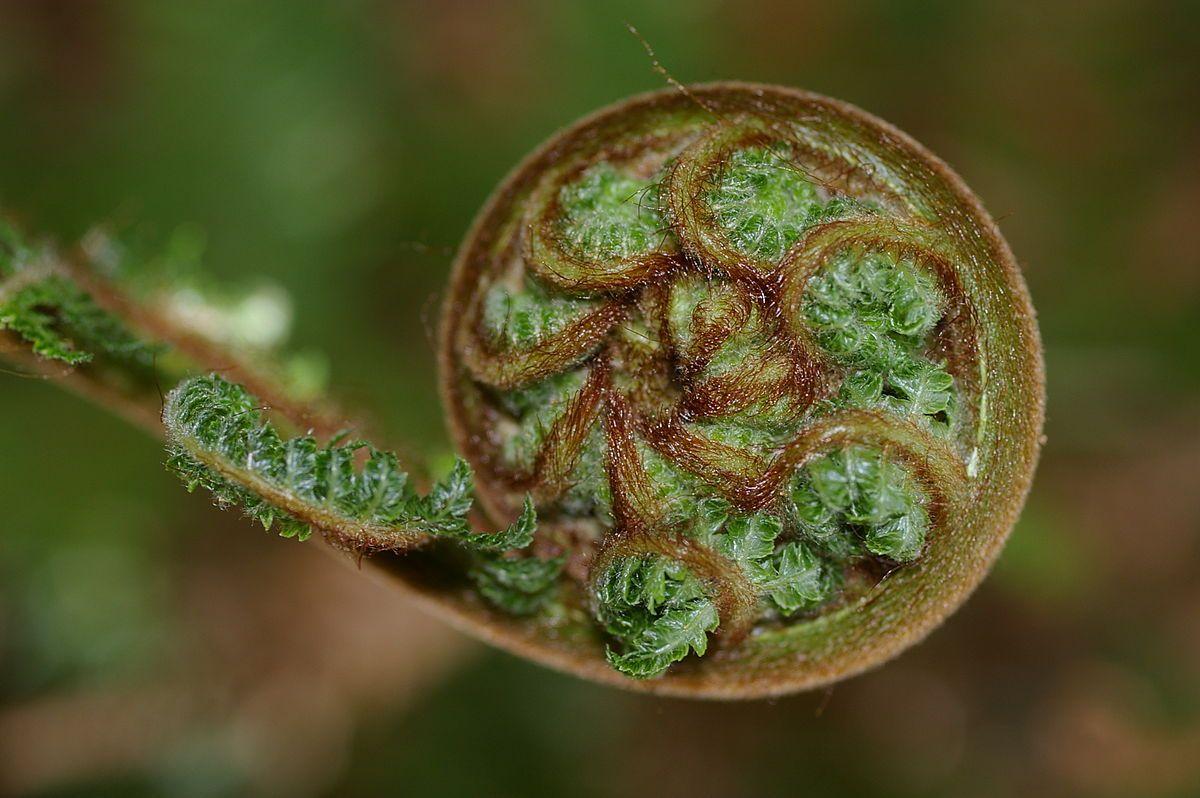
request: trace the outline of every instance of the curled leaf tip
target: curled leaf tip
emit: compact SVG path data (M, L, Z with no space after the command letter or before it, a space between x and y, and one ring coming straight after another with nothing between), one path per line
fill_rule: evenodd
M481 503L494 517L510 517L533 494L545 536L570 552L552 617L577 626L576 667L592 676L595 659L656 689L707 694L776 692L838 678L887 658L931 629L978 583L1008 530L1028 488L1041 421L1041 363L1027 297L1013 258L972 195L944 165L881 121L837 101L779 87L716 84L634 98L561 132L526 161L485 206L457 261L443 321L443 387L457 443L476 470ZM511 644L560 664L562 629L547 622L544 639Z

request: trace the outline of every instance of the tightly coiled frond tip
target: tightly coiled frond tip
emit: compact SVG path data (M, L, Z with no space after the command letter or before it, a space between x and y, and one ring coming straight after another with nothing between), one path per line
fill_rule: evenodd
M517 168L480 214L460 253L443 317L442 387L457 442L479 473L480 498L489 513L502 518L530 490L544 516L538 540L570 551L562 600L596 619L590 632L582 621L573 645L493 627L487 635L532 656L600 679L599 658L656 691L706 695L760 695L820 684L880 662L928 632L979 582L1015 519L1033 471L1042 416L1041 350L1023 282L1010 253L978 202L947 167L897 130L843 103L793 90L745 84L716 84L634 98L590 117L552 139ZM555 636L561 638L562 609L544 612Z

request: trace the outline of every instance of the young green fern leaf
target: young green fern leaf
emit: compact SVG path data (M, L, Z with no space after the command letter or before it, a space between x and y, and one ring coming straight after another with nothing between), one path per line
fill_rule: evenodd
M927 499L907 472L876 449L860 446L852 446L817 459L796 474L791 487L791 498L802 535L817 549L840 561L871 555L884 557L899 563L912 561L920 555L929 526L929 517L926 509Z
M883 254L855 255L847 253L833 261L809 283L804 306L805 316L822 347L841 363L851 368L837 399L843 406L878 407L902 414L914 414L943 432L950 428L956 400L953 379L943 365L932 362L924 353L929 334L942 317L945 300L930 277L912 263Z
M170 442L169 464L191 489L202 487L287 537L321 534L348 551L403 553L386 566L488 639L530 657L592 678L664 693L718 697L764 696L822 685L882 663L925 635L966 599L997 555L1028 491L1039 448L1043 401L1042 358L1032 308L1013 256L975 197L944 164L889 125L841 102L779 87L717 84L632 98L557 135L511 175L482 211L456 261L441 330L441 388L461 462L424 496L414 489L396 456L336 433L347 424L316 416L256 372L224 344L179 313L170 286L136 300L40 259L18 238L0 229L0 355L13 343L82 368L70 373L106 386L108 365L125 379L146 347L166 343L181 374L154 373L162 385L219 368L227 375L187 378L169 397L163 419ZM484 515L504 530L479 534L469 522L476 493ZM288 439L276 430L256 394L293 430L315 432ZM124 339L111 320L134 332Z
M685 567L665 557L652 555L619 558L603 572L595 589L598 618L612 636L621 642L621 650L607 648L607 660L614 668L628 676L641 679L657 676L693 651L701 657L707 650L708 634L718 628L719 616L716 605L699 580Z
M822 558L820 550L805 540L783 541L784 523L780 517L769 513L739 514L724 500L707 500L702 508L698 539L736 564L741 568L750 583L764 599L769 599L778 610L786 614L817 609L834 598L840 586L840 569Z
M626 257L646 252L663 243L665 230L660 212L657 185L649 181L639 180L622 173L607 164L601 164L586 171L579 180L563 188L558 195L564 211L562 230L565 239L579 252L600 254L604 257Z
M454 539L484 552L523 548L532 541L537 512L528 498L520 516L510 527L495 533L474 533L469 520L473 487L470 467L459 458L448 476L423 497L414 490L394 454L377 450L366 442L337 440L323 445L310 435L285 439L263 415L259 401L241 386L214 375L187 380L169 394L162 414L169 441L168 467L182 479L190 491L201 486L212 492L220 506L237 506L269 530L278 521L281 536L306 539L315 529L348 550L366 552L409 549L429 537ZM358 456L366 458L361 468L355 463Z
M546 608L555 598L561 573L566 561L564 557L545 559L534 557L512 557L493 552L480 552L475 557L474 563L468 574L482 596L494 606L513 615L524 616L533 615Z
M508 517L531 491L543 516L542 541L572 548L555 619L593 617L596 629L577 619L573 638L549 622L537 647L516 624L505 642L561 665L565 645L588 676L599 651L617 672L661 691L708 695L768 693L818 684L884 660L938 623L982 577L1027 488L1040 420L1040 362L1026 298L1011 256L972 196L944 166L885 124L835 101L775 87L721 84L634 98L557 135L511 176L482 211L457 261L444 315L442 384L457 445L479 474L479 500L494 518Z
M751 148L737 151L730 159L707 199L714 216L739 252L769 261L777 261L795 244L814 217L824 212L816 187L795 165L789 147L775 149Z
M71 366L80 366L101 358L144 370L149 370L163 347L140 340L115 316L101 308L89 294L60 269L56 255L47 247L34 245L26 241L14 227L0 220L0 331L7 330L27 343L37 356Z

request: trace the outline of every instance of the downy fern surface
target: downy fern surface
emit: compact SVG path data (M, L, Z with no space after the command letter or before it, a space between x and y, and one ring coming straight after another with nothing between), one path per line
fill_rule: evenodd
M493 517L509 518L531 491L543 520L539 540L568 559L558 606L542 606L544 622L598 640L611 667L634 679L655 679L680 662L679 681L704 681L707 656L801 662L837 645L829 630L862 614L887 590L954 545L959 510L984 488L979 469L991 452L989 309L976 304L989 277L964 237L960 209L935 191L940 167L903 161L899 144L828 104L734 86L688 95L659 95L597 117L561 135L527 161L484 210L460 257L445 318L443 384L459 446L480 474L481 498Z
M537 608L554 586L562 562L496 556L531 545L537 512L527 497L520 517L507 529L493 533L475 532L468 518L473 502L472 473L465 461L457 459L449 475L422 497L414 488L395 454L378 450L368 443L339 436L324 445L308 434L285 439L263 415L259 398L215 374L186 380L169 395L162 414L169 441L167 465L191 491L204 486L222 507L236 506L268 530L276 525L281 536L306 540L315 528L338 546L359 554L409 548L424 538L441 538L455 541L478 557L472 574L486 598L511 611L530 612Z
M888 125L834 100L776 87L715 84L633 98L556 135L512 174L483 209L458 256L444 310L440 354L443 397L460 458L443 480L427 486L421 468L365 440L322 393L320 380L281 347L290 312L274 288L242 292L217 286L192 268L192 238L176 238L164 256L147 257L103 234L90 234L76 263L0 224L0 357L54 377L166 435L168 467L185 482L288 538L319 537L386 570L482 637L539 661L599 680L666 693L714 697L762 696L828 683L884 661L928 633L969 595L998 553L1028 490L1039 446L1043 398L1040 342L1016 262L978 202L946 166Z
M961 430L954 379L929 339L950 304L934 270L911 254L853 239L816 257L800 257L799 242L849 224L871 228L894 219L873 197L855 198L809 172L801 148L750 119L732 127L686 124L667 134L630 136L579 159L578 168L553 170L538 181L523 225L511 227L479 281L454 343L465 355L474 425L482 424L475 455L488 470L504 503L522 486L532 486L561 525L572 527L584 547L604 551L609 540L681 538L721 562L737 590L688 563L693 553L627 553L606 559L589 584L592 610L608 636L608 662L636 679L657 676L690 653L705 654L708 634L721 627L717 605L737 591L739 635L762 625L802 623L852 601L872 575L919 560L928 533L930 496L904 461L882 447L850 444L817 453L794 448L807 428L849 410L871 411L940 441ZM569 262L586 278L586 289L556 267ZM705 171L698 192L687 177L699 160ZM775 467L794 453L812 459L789 468ZM518 365L515 378L495 368L505 359ZM694 227L676 209L681 204L695 216Z

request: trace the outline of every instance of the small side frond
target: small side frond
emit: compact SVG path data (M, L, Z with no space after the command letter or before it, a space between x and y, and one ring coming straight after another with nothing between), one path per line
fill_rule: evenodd
M192 491L199 486L210 490L220 506L236 506L268 528L279 522L282 536L305 539L316 529L342 548L357 551L405 550L432 536L460 541L473 550L493 552L525 547L532 541L537 515L530 500L513 526L495 533L474 533L468 518L472 504L473 482L469 466L459 459L448 477L422 497L412 487L396 456L361 441L321 443L311 436L284 438L264 416L258 399L241 386L214 375L187 380L169 394L162 416L169 440L168 465Z
M469 574L480 594L493 605L504 611L517 615L532 615L543 609L553 598L565 561L564 557L543 560L535 557L510 558L494 553L486 552L479 554Z
M148 370L162 347L140 339L119 319L104 309L60 267L51 249L28 242L16 228L0 220L0 331L7 331L24 341L38 357L72 366L87 364L99 358L113 361L131 367Z
M659 676L672 664L681 660L693 651L701 657L707 649L708 633L715 631L720 621L717 606L698 579L683 565L660 555L620 557L600 576L595 588L597 614L608 633L619 641L621 650L607 649L607 661L619 671L632 678L643 679Z

